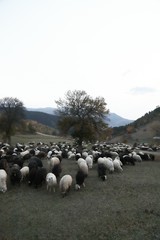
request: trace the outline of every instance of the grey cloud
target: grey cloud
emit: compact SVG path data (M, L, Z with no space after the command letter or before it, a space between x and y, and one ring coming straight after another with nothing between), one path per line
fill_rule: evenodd
M131 89L130 88L130 92L135 95L143 94L152 93L156 91L154 88L144 87L136 87Z
M129 69L127 70L126 71L122 73L122 77L124 77L130 73L132 71Z

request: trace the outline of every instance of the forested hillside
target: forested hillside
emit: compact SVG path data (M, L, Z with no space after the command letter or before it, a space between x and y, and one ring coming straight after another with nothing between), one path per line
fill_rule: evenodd
M43 112L33 111L25 111L25 118L28 120L38 121L37 122L52 128L57 128L58 116L49 114Z
M113 128L112 137L112 141L152 141L155 136L158 137L160 136L160 107L157 107L156 109L147 113L143 116L135 121L125 126L117 127Z

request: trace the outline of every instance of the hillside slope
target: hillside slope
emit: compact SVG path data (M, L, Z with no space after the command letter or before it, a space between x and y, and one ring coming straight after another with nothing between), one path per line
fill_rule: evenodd
M160 137L160 107L157 107L156 109L150 112L145 114L145 115L133 122L125 126L113 128L112 138L111 141L114 142L148 142L152 143L156 141L158 142L160 140L155 140L154 137Z
M42 124L48 126L48 127L57 128L58 116L49 114L47 113L35 111L25 111L25 118L28 120L32 120Z

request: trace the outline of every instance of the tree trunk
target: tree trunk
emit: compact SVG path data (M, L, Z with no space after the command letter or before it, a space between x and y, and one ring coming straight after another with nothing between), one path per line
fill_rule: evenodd
M7 139L7 142L10 146L11 144L11 136L9 135L5 138Z
M78 151L81 152L82 152L82 141L83 143L82 139L78 139L77 143L78 141Z

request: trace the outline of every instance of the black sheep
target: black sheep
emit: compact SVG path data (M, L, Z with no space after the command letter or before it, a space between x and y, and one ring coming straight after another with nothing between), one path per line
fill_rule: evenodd
M10 173L10 181L12 185L18 184L19 186L20 184L22 179L22 175L19 168L15 167L12 167Z
M34 181L35 188L39 187L37 186L43 186L41 185L45 182L47 173L47 169L45 167L41 167L37 169L36 175Z
M16 164L19 165L20 168L22 168L24 163L24 159L19 156L15 155L13 155L12 158L12 164Z
M36 189L38 186L42 186L42 183L45 182L45 177L46 179L47 172L46 168L42 167L37 167L39 168L33 167L29 172L28 180L28 184L31 185L33 185Z
M128 165L126 164L133 165L134 167L135 163L135 160L132 156L128 155L122 155L124 156L120 156L120 159L123 165Z
M29 185L33 185L33 183L34 183L37 171L38 168L36 164L36 166L31 165L33 166L29 168L28 182Z
M56 176L56 178L60 177L60 175L62 171L61 163L57 164L55 164L52 169L52 173Z
M78 190L79 190L81 186L85 186L84 182L86 177L86 175L83 171L79 170L78 170L75 177L76 181L75 189Z
M38 167L43 167L43 165L42 161L39 157L35 156L32 156L29 161L30 162L31 161L35 161L36 162Z
M29 160L28 166L30 171L32 168L44 167L43 166L42 160L35 156L32 156Z
M98 177L100 177L104 182L107 178L106 173L107 169L108 168L104 165L106 164L101 163L98 163L97 168L98 173Z
M5 173L9 173L9 165L7 159L3 158L1 158L0 161L0 169L3 169L7 172Z

